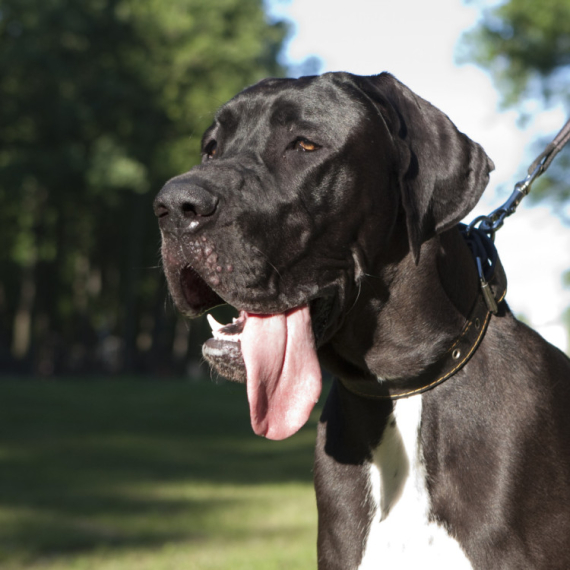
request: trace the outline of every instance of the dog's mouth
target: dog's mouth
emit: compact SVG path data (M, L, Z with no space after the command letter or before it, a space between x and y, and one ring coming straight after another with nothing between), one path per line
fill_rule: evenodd
M305 424L320 395L322 385L320 368L316 352L317 344L325 332L334 301L332 296L326 296L282 312L265 314L241 309L238 317L228 324L220 324L209 314L208 318L213 336L203 344L203 355L216 371L229 379L246 383L252 427L255 433L276 440L283 439L293 434ZM180 282L184 298L193 311L203 311L223 303L223 299L192 269L186 268L181 273Z
M191 266L186 266L180 272L180 286L183 298L189 309L192 316L196 316L216 306L226 303L202 278Z

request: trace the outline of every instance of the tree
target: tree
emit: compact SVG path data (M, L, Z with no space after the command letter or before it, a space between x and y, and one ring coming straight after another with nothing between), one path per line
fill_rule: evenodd
M508 0L484 9L482 19L474 29L464 35L460 47L463 61L474 61L491 73L502 96L502 106L517 108L525 120L527 102L533 99L540 99L545 105L562 104L570 117L570 0ZM556 205L556 211L566 223L570 223L567 206L570 202L570 150L568 146L556 158L545 175L536 182L529 197L534 200L547 199ZM570 308L563 317L570 333ZM536 155L543 150L549 140L540 142L536 149ZM570 273L566 273L565 284L569 286ZM483 7L486 3L482 0L473 1Z
M532 0L510 0L484 9L482 19L475 28L463 37L465 55L490 71L497 83L505 105L520 105L525 99L541 97L547 102L562 100L570 107L570 76L567 72L570 68L570 0L545 0L539 3ZM474 3L484 6L485 2L474 0Z
M219 105L244 87L268 75L284 74L276 59L287 30L283 23L267 23L261 0L86 0L0 0L0 301L0 366L45 372L96 369L114 362L115 369L133 369L153 353L156 361L170 358L175 336L187 330L176 325L176 315L164 310L165 290L157 265L159 238L151 206L156 191L170 177L188 169L198 161L199 137Z
M464 35L460 44L460 61L474 61L490 72L502 97L502 106L517 108L523 121L528 116L527 102L538 99L546 105L563 104L570 116L570 0L511 0L490 4L484 0L470 0L483 9L482 19L475 28ZM570 154L567 150L558 156L548 172L533 188L532 198L547 198L561 205L570 200L570 185L568 181L570 170ZM542 142L536 147L536 155L544 148ZM564 208L557 208L558 213L564 218Z

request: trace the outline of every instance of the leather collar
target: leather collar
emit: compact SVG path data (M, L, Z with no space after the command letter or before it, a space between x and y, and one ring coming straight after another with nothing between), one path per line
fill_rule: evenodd
M369 379L357 380L341 380L344 387L354 394L368 398L397 400L425 392L439 385L457 373L470 359L481 343L492 315L497 313L499 304L503 301L506 295L507 284L506 275L491 240L486 235L472 234L481 230L472 229L467 232L462 227L462 232L471 250L478 268L480 283L479 291L473 306L460 334L442 357L417 377L395 381L389 381Z

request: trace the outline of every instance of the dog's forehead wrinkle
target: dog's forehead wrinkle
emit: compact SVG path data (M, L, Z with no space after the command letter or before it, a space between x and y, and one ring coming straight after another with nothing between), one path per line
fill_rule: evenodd
M229 128L238 120L238 114L235 113L229 105L225 105L219 109L215 116L215 125L220 125L224 127Z
M224 131L229 130L227 125L232 125L232 130L245 128L249 139L262 125L269 130L276 126L284 126L289 130L325 131L321 134L330 133L329 138L344 139L350 131L357 127L360 121L366 114L365 107L350 97L346 90L329 81L317 81L313 78L300 78L304 81L296 80L282 84L278 82L279 89L275 90L275 82L261 82L238 95L218 111L215 121L223 127Z

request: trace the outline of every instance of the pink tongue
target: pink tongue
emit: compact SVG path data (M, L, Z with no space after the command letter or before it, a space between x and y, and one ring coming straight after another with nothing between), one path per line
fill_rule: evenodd
M247 389L252 426L255 433L277 441L292 435L304 425L320 395L322 382L320 368L316 354L309 310L307 305L290 311L284 314L270 315L258 315L248 314L241 337L241 349L247 373Z

